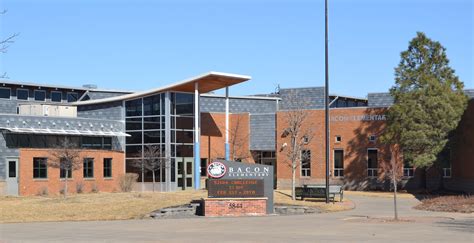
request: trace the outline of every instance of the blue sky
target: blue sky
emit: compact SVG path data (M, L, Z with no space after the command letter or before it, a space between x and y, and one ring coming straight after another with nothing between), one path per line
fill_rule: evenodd
M232 87L231 94L240 95L273 92L278 83L282 88L295 87L322 86L324 82L324 0L155 0L126 1L118 0L72 0L68 1L52 0L0 0L0 8L7 9L8 13L0 17L0 36L4 37L17 32L21 33L6 54L0 54L0 73L7 72L11 80L79 86L86 83L93 83L102 88L140 90L157 87L213 70L250 75L253 79L249 82ZM330 91L334 93L363 97L369 92L385 92L393 85L394 67L399 63L399 53L407 48L409 40L415 36L417 31L422 31L445 46L453 68L468 88L474 88L474 48L474 7L471 0L330 0L329 26L330 30Z

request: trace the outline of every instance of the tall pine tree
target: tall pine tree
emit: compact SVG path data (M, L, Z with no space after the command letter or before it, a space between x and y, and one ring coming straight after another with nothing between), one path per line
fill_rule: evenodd
M388 123L386 132L383 138L387 143L399 143L405 161L419 168L428 168L441 159L440 155L450 146L449 141L451 132L456 128L467 105L467 98L463 91L464 85L455 74L454 70L449 66L449 61L446 54L446 50L439 42L429 39L424 33L418 32L416 37L410 41L408 50L402 52L400 64L395 69L395 85L390 89L390 93L394 99L394 105L387 111Z

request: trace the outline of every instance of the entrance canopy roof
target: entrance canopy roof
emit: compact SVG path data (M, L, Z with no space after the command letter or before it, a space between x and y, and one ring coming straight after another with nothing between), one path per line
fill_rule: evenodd
M68 135L85 136L118 137L129 137L130 135L122 132L100 131L78 130L51 129L29 128L20 128L0 127L0 130L6 130L13 133L30 134L53 135Z
M188 92L194 92L194 84L198 82L198 89L199 93L205 93L209 92L230 86L252 79L250 76L226 73L216 72L209 72L202 75L188 79L159 88L120 96L116 96L108 98L102 99L83 101L73 103L71 104L78 105L85 105L94 104L105 103L124 100L128 100L167 91Z

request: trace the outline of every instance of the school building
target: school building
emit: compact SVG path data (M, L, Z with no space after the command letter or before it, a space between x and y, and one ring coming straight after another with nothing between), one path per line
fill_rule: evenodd
M51 154L65 137L79 148L83 167L73 172L69 179L69 192L75 193L75 184L82 184L85 192L95 190L112 192L120 190L118 183L120 176L126 173L138 173L140 182L142 178L141 168L137 166L145 155L146 147L150 145L160 147L166 162L154 175L159 189L166 191L204 188L207 164L214 160L227 159L249 163L273 165L276 171L275 180L278 188L288 188L291 183L291 171L286 154L289 138L284 134L288 124L286 113L302 107L307 116L306 126L311 127L312 135L303 148L306 155L297 170L297 184L323 183L325 179L324 87L317 87L281 89L273 93L249 96L230 96L231 86L250 80L250 76L216 72L210 72L205 74L151 90L136 92L102 89L92 85L73 87L0 80L0 193L5 195L35 195L45 191L51 194L57 194L62 190L65 173L59 169L50 167ZM330 132L331 136L330 181L354 190L389 189L389 185L384 176L384 164L389 162L388 149L379 142L386 121L385 112L394 103L388 93L369 93L366 98L361 98L335 94L330 94ZM402 187L408 189L445 187L454 190L474 192L474 98L474 90L465 90L471 100L456 132L457 146L451 150L451 158L441 172L418 170L407 165L403 169ZM151 190L152 172L147 170L143 176L147 190ZM227 95L216 95L211 92L224 88Z

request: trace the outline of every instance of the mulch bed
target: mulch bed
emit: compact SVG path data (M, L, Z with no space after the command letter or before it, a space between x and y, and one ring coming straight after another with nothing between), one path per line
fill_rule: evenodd
M462 195L456 196L441 196L425 199L422 200L420 205L416 205L415 209L432 211L447 212L471 213L474 213L474 196Z

